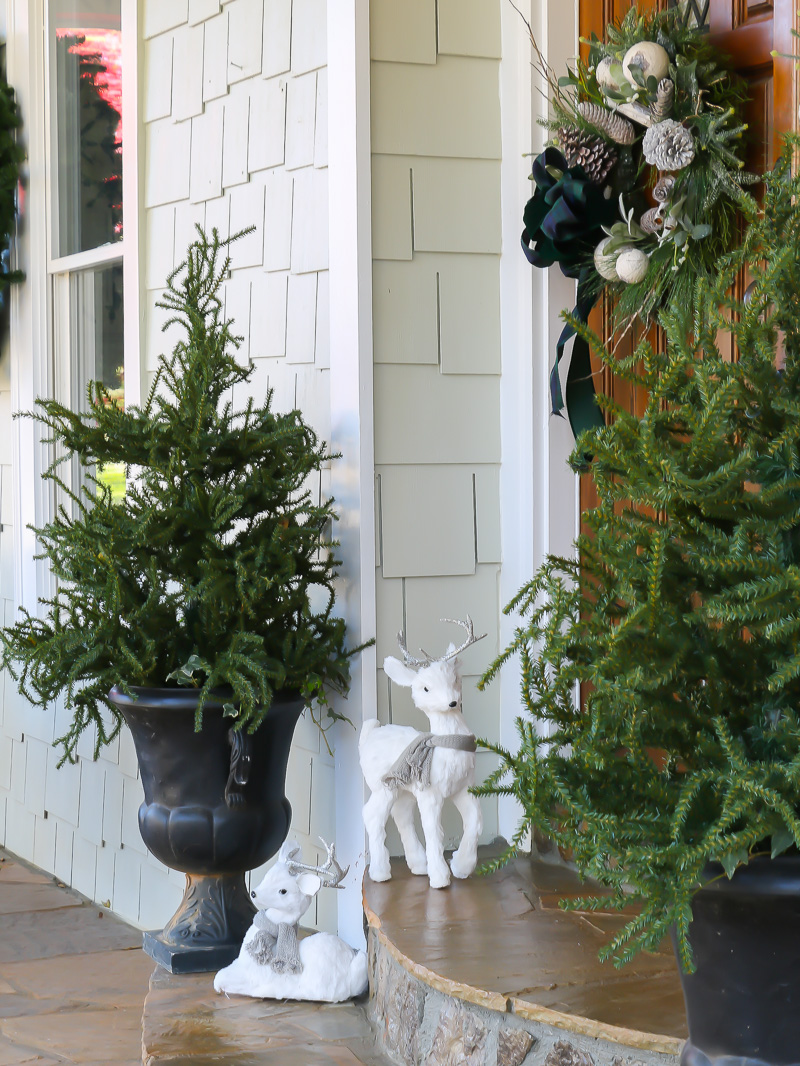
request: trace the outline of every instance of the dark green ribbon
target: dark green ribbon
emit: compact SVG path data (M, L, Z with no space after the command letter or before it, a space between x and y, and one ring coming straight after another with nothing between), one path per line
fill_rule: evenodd
M616 204L604 196L602 189L588 180L582 167L569 168L563 155L555 147L548 147L534 161L532 175L537 190L526 206L523 217L525 227L521 240L524 253L532 265L545 268L557 263L565 276L578 280L577 300L572 317L585 324L599 293L594 270L586 262L602 234L601 226L612 224L616 216ZM550 376L551 412L560 417L565 406L572 431L576 438L583 430L605 425L602 413L596 403L588 343L577 332L573 324L566 324L556 345L556 359ZM564 396L560 384L559 367L567 342L575 336Z

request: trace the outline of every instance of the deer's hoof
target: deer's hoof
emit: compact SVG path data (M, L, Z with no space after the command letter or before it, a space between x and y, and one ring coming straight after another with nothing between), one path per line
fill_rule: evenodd
M427 864L426 860L416 861L412 861L407 858L407 865L409 870L413 875L422 876L426 876L428 872Z
M437 876L431 875L429 879L430 887L436 889L448 888L451 879L449 870L444 874Z
M370 879L374 882L384 882L391 879L391 870L390 866L378 866L370 865L369 870Z
M476 860L467 860L461 859L455 854L451 861L450 866L453 876L459 879L466 879L471 875L475 868L476 864Z

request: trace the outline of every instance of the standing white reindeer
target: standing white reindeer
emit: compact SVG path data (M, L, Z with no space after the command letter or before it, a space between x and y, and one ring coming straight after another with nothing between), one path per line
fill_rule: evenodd
M377 718L365 721L358 741L361 770L372 793L363 810L370 852L369 874L373 881L385 881L391 878L390 860L385 841L385 825L391 813L400 833L407 863L412 874L428 875L431 888L448 887L451 873L458 878L467 878L476 867L478 838L482 829L482 813L477 799L468 791L474 780L476 741L461 713L461 686L459 654L487 634L475 638L472 620L467 616L466 622L442 618L467 630L467 639L458 649L451 643L443 656L435 659L422 650L423 659L410 657L400 633L397 637L405 662L389 656L384 661L384 670L395 683L411 688L413 702L430 720L431 732L424 734L411 727L380 724ZM448 867L443 854L442 805L448 797L455 803L463 822L463 838ZM425 839L424 849L414 828L414 802L419 808Z
M335 935L322 932L298 939L299 921L321 887L337 887L349 868L342 870L335 858L334 846L323 843L328 853L324 866L309 866L297 861L301 846L295 841L287 841L280 849L278 860L251 894L259 909L244 939L238 959L215 975L214 985L215 991L266 998L340 1002L365 992L368 984L367 960L364 951L356 951Z

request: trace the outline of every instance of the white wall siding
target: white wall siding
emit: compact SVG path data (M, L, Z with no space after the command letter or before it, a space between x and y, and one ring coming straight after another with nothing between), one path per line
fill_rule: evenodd
M441 652L459 633L439 619L473 617L477 629L489 635L464 655L464 716L478 736L499 736L499 695L495 692L479 693L474 684L498 649L500 534L499 489L500 449L500 101L499 86L500 0L470 0L467 13L459 2L371 0L374 379L377 543L377 661L397 653L397 632L404 631L409 647ZM378 670L378 709L381 720L424 727L407 690L396 687ZM497 805L492 798L484 803L485 842L497 834ZM451 843L460 833L459 817L451 811L445 828ZM494 757L478 754L479 778L494 768Z
M231 275L225 286L226 311L244 339L237 358L254 369L249 391L259 400L273 387L278 410L300 406L322 437L330 438L327 281L327 107L325 3L317 0L209 0L147 0L142 5L142 114L144 125L142 252L144 294L143 383L151 377L160 353L171 350L176 336L160 332L164 314L157 307L167 274L180 263L198 224L227 233L253 225L256 230L233 247ZM132 742L127 730L93 762L91 736L81 743L79 763L59 769L52 740L63 731L63 708L31 709L6 675L0 721L0 843L133 922L151 928L163 925L180 901L184 878L149 856L138 832L137 813L143 795ZM304 718L298 726L289 766L286 791L294 812L292 829L310 861L318 854L320 834L331 840L336 806L332 761L314 724ZM13 615L10 434L0 434L0 600L7 622ZM10 386L7 353L0 360L0 426L9 425ZM305 916L309 923L336 928L336 900L323 900ZM243 389L235 402L245 404Z

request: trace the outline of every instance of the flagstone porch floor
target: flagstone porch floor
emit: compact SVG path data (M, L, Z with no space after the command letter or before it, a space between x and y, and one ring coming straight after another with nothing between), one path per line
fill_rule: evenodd
M210 974L172 977L141 951L141 932L0 849L0 1066L54 1066L64 1064L90 1064L100 1066L240 1066L387 1066L388 1060L377 1048L362 1004L325 1005L268 1002L215 995Z
M212 1066L388 1066L389 1061L422 1066L676 1066L685 1031L681 993L671 952L643 956L622 972L597 962L596 950L621 919L617 916L560 912L558 899L585 891L567 867L522 859L493 875L454 883L445 891L429 890L426 879L409 875L402 860L393 860L393 881L378 885L365 878L364 899L369 930L371 998L368 1004L320 1005L262 1001L215 995L210 974L173 977L141 952L141 932L0 849L0 1066L87 1064L98 1066Z

